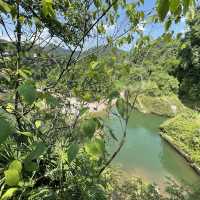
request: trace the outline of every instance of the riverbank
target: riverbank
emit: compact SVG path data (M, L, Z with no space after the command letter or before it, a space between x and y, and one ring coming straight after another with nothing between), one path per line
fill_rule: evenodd
M141 112L146 113L150 113L162 116L171 117L165 121L161 126L161 134L160 132L161 137L173 147L189 164L196 172L200 176L200 115L196 112L184 106L183 104L176 95L168 96L155 97L140 95L137 99L135 107Z
M183 157L185 158L185 159L188 163L194 170L200 177L200 168L197 164L193 162L191 158L188 154L178 147L171 137L168 136L163 133L160 133L160 135L163 139L164 140L172 147Z
M194 170L200 175L200 114L197 112L191 110L180 114L176 116L173 118L167 120L160 126L161 132L161 137L166 141L174 148L175 148L177 152L183 156Z
M144 182L153 183L157 184L163 191L167 184L170 179L178 185L196 185L200 183L200 179L199 177L188 164L184 158L173 148L164 141L160 136L158 127L165 121L165 117L158 116L151 114L144 114L135 110L133 113L131 113L127 129L126 141L118 156L112 161L112 166L117 166L124 171L125 177L120 177L126 180L126 178L131 177L140 177ZM117 118L114 117L108 120L108 122L111 127L116 138L120 138L122 134L122 130L120 128L120 123ZM114 140L108 140L107 152L112 154L116 149L118 145L118 142Z
M196 172L200 176L200 136L194 132L200 130L200 123L197 122L200 121L200 117L197 118L198 114L194 115L193 111L190 110L183 105L180 100L176 96L166 97L157 97L139 96L135 106L140 112L145 113L150 113L158 115L170 116L171 118L165 121L161 126L161 131L160 136L176 150L188 163ZM98 116L107 113L108 109L108 106L114 106L116 101L117 100L113 100L112 104L108 104L107 101L96 102L90 103L88 105L90 113L94 116ZM187 116L189 119L180 119L182 115L181 111L186 115L190 115L186 113L189 113L194 116ZM196 150L192 149L195 145L196 142ZM184 141L190 143L192 144L184 144ZM153 103L155 103L155 107L153 111ZM147 99L149 101L143 101ZM199 146L199 152L198 149L198 144ZM140 107L137 106L140 104ZM177 125L178 122L178 127Z
M187 109L178 98L176 95L166 96L154 97L140 94L137 97L135 102L135 95L133 95L133 99L129 101L136 103L135 104L134 107L140 112L147 114L155 114L160 116L173 117ZM99 102L92 102L87 104L88 107L90 112L96 113L101 112L107 110L108 106L109 106L108 102L109 101L103 100ZM114 99L111 104L111 106L114 106L116 102L116 99ZM123 98L124 97L124 93L122 91L119 95Z

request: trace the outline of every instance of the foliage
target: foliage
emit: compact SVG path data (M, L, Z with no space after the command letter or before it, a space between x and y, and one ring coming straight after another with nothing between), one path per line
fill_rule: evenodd
M104 125L101 119L89 117L87 104L94 101L107 100L111 103L113 99L118 98L120 92L116 81L122 82L130 72L130 64L123 62L119 62L117 52L107 56L105 60L99 59L97 52L82 54L86 39L92 38L92 32L96 33L98 37L106 36L108 45L112 45L117 38L108 37L106 33L105 27L117 23L119 11L123 9L129 23L129 31L121 36L115 44L119 46L125 43L132 43L132 33L140 34L138 26L145 18L145 13L139 8L145 1L130 2L122 0L116 1L92 0L48 0L34 1L30 0L12 1L0 0L0 25L4 33L11 41L1 41L0 54L0 67L1 71L0 78L0 91L1 95L0 102L0 180L0 193L1 199L21 199L36 200L43 199L100 200L108 199L110 182L106 177L110 172L104 173L113 158L108 159L105 150L105 140ZM167 14L177 18L189 10L189 4L181 3L182 10L178 13L173 13L171 7L166 9L163 2L158 1L158 16L154 16L154 23L159 18L162 22ZM128 124L129 105L129 91L125 94L126 102L120 97L117 102L118 112ZM170 80L170 89L175 90L177 82L168 77L166 81ZM124 136L118 149L113 157L117 155L124 143L126 134L125 126ZM62 54L58 53L61 44L67 49ZM54 45L47 45L55 38ZM180 6L173 3L173 9ZM158 87L165 88L157 83ZM55 48L59 49L56 54Z
M179 88L179 82L176 77L172 76L172 73L176 68L180 62L177 56L177 51L175 50L178 46L179 42L175 39L170 39L167 41L165 41L165 35L162 37L150 42L145 43L141 48L140 45L136 48L133 49L132 54L133 52L132 64L130 74L130 83L134 85L136 84L140 86L139 87L140 92L150 96L169 96L174 94L178 94Z
M188 154L192 159L192 160L200 165L200 156L199 158L200 152L200 117L199 113L192 111L189 111L182 113L173 118L168 120L161 125L161 128L163 132L172 138L175 143L176 144Z
M193 19L189 19L187 20L188 30L183 38L180 46L179 55L181 59L181 62L178 68L176 69L175 74L179 80L181 84L180 87L180 94L181 96L194 101L199 102L200 98L199 94L200 86L199 82L200 72L200 59L199 61L200 53L200 33L199 29L200 25L200 18L199 9L197 9L196 13Z

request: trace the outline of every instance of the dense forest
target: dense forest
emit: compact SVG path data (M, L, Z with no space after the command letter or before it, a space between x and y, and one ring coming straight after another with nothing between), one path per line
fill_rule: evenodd
M115 0L0 0L0 130L0 200L14 199L29 200L57 199L76 200L171 200L200 200L200 185L189 187L170 180L164 192L160 190L158 185L144 181L138 176L123 180L118 170L112 166L112 162L118 155L126 142L128 124L130 117L136 110L147 114L153 114L167 117L160 127L160 135L186 155L188 163L200 174L200 39L200 11L197 0L156 0L148 10L144 5L149 2L145 0L132 1ZM150 24L158 24L163 27L164 32L155 38L144 32L141 27ZM104 121L114 116L118 120L122 133L122 137L118 138L113 129ZM184 33L174 33L173 28L184 19L186 26ZM112 140L118 142L117 148L112 152L107 151L107 140ZM130 50L125 49L126 44L131 46ZM122 25L118 26L122 16ZM109 31L114 27L115 31Z

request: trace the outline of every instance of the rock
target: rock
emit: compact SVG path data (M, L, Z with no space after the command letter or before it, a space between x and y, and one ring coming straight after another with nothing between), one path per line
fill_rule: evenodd
M174 95L170 96L165 96L155 97L143 95L139 95L137 98L137 100L135 106L140 112L147 113L157 114L158 115L172 117L179 113L183 112L185 110L185 106L182 103L178 98L178 97Z

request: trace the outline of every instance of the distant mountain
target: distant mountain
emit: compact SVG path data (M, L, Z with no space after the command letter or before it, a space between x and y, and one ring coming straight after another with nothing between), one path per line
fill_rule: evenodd
M60 47L58 47L54 44L50 44L44 47L38 46L40 45L35 44L33 48L31 50L33 54L39 52L41 54L42 52L47 53L54 54L52 55L59 56L65 56L70 54L70 51L64 48ZM16 51L16 47L15 47L13 42L1 39L0 40L0 50L8 52L14 52ZM29 48L28 44L27 43L27 48Z
M51 43L44 47L42 47L36 44L31 50L32 54L40 52L39 53L41 54L42 52L51 54L52 56L59 57L63 57L71 54L71 52L70 50L56 45ZM126 52L115 47L105 46L101 45L103 46L95 47L83 51L81 57L83 57L91 54L95 54L101 57L102 56L107 56L111 55L120 56L126 54ZM12 42L1 39L0 40L0 50L11 52L15 52L16 50L14 45ZM75 52L74 56L77 56L79 52L78 50L77 52Z
M57 46L54 44L50 44L48 45L44 48L45 53L46 52L48 52L56 56L65 56L70 54L70 50L64 48L59 46Z
M83 52L83 55L87 55L95 53L96 54L99 56L106 56L113 55L117 56L126 54L126 52L116 47L105 46L101 45L102 46L97 47L99 48L95 47L91 48Z

